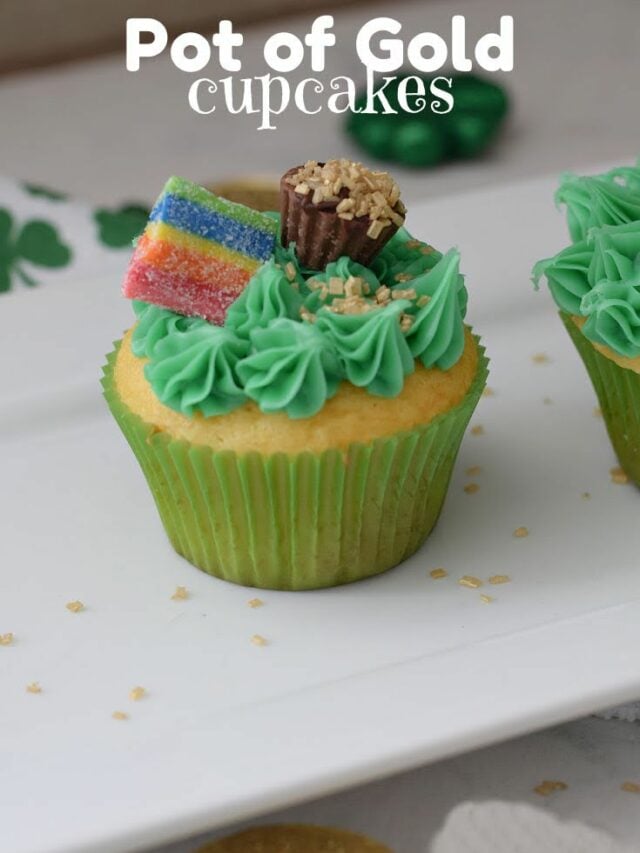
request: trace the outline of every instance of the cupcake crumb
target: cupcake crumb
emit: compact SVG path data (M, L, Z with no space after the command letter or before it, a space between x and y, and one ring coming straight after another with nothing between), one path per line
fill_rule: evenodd
M0 646L9 646L13 644L14 640L14 635L11 631L6 633L0 634Z
M567 784L561 781L545 780L533 788L533 791L538 795L546 797L555 792L565 790L569 787Z
M640 784L632 781L626 781L621 784L620 788L624 791L629 793L640 794Z
M464 575L458 580L458 584L462 586L475 589L480 587L483 585L483 581L479 578L474 576Z
M32 682L26 686L26 692L33 694L39 694L42 692L42 688L38 682Z
M627 484L629 480L628 476L621 467L617 466L610 469L611 481L615 484Z
M176 601L180 600L184 600L188 599L189 595L187 588L184 586L177 586L174 592L171 596L171 599Z
M67 610L74 613L78 613L84 610L85 606L82 601L78 600L74 600L69 602L65 605Z
M136 686L130 690L129 695L129 699L133 701L139 701L144 698L148 694L145 688L141 686Z
M464 492L468 494L473 494L479 491L480 487L478 483L473 482L465 485L464 488Z
M553 404L553 400L549 397L544 397L543 400L543 404L546 405L551 405Z
M583 500L589 500L591 497L591 493L589 492L583 492L581 496Z
M472 435L476 436L480 436L485 434L485 430L483 425L479 424L477 424L472 427L470 431Z
M593 408L593 413L594 417L598 418L602 418L603 416L602 409L598 406L597 406Z
M444 578L448 576L447 571L443 568L436 568L430 571L430 577L435 580Z
M483 391L482 393L482 397L491 397L495 396L495 391L492 387L488 386L486 386Z
M496 574L488 578L488 582L493 585L499 585L511 582L510 576L503 574Z
M482 467L478 465L474 465L467 468L465 473L469 477L473 477L477 476L482 473Z
M262 647L267 646L268 642L266 638L258 634L254 634L251 638L251 643L256 646Z
M112 713L112 718L116 720L125 720L129 719L129 715L125 712L118 710L117 710Z
M551 362L551 360L547 354L542 352L532 355L531 359L534 364L546 364Z
M264 605L264 601L262 599L258 598L253 598L248 601L248 606L253 609L258 608Z
M529 528L522 526L514 529L513 536L516 538L526 538L529 534Z
M480 597L480 601L483 603L488 604L494 602L494 597L485 594L481 594Z

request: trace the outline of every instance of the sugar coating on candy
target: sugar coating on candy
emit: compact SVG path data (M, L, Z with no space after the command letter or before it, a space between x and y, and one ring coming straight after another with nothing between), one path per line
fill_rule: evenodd
M138 242L123 285L125 297L151 303L187 316L199 316L213 323L223 324L228 306L236 300L256 270L272 254L278 227L273 219L249 208L223 199L192 183L179 178L170 178L154 207L144 233Z

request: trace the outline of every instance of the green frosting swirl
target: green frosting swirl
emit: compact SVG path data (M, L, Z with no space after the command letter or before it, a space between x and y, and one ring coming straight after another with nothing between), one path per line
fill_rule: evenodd
M380 282L374 272L369 268L357 262L346 256L342 256L337 261L329 263L323 272L314 274L306 281L304 305L307 310L314 313L326 305L330 305L337 294L327 293L326 298L322 298L320 290L310 288L311 282L324 284L328 285L331 279L339 278L342 282L346 282L350 277L362 278L369 288L369 294L373 295L380 286Z
M581 177L571 174L562 175L560 186L555 195L556 203L566 206L567 222L571 238L575 242L585 239L591 229L609 225L615 226L640 220L640 168L621 168L596 176Z
M554 299L563 312L588 318L582 329L583 334L593 342L606 345L619 355L631 358L640 356L640 221L622 225L591 229L586 240L566 248L553 258L538 263L534 269L534 278L545 275Z
M414 310L413 321L406 337L413 358L419 358L425 367L437 366L445 371L453 366L461 357L465 344L463 319L466 311L467 295L463 277L459 273L459 252L453 248L440 260L432 270L413 280L410 285L416 290L419 302L421 297L428 297L426 304Z
M246 400L246 396L237 378L236 371L239 360L248 352L248 344L235 336L230 330L212 325L203 320L177 334L169 334L155 344L151 360L145 367L145 375L159 400L166 405L190 417L198 410L206 417L225 414L242 404Z
M371 269L380 281L391 287L398 283L396 276L400 275L414 278L433 268L443 256L428 244L413 238L405 227L401 227L385 246L372 263Z
M257 270L240 296L228 309L224 326L233 330L238 337L249 340L251 330L258 327L263 328L267 327L271 321L280 318L299 319L303 300L296 288L297 282L289 280L285 271L288 261L281 265L272 257Z
M390 303L384 308L375 309L363 314L336 314L325 308L317 316L316 326L333 344L344 367L347 379L354 385L367 388L368 393L386 397L397 396L402 389L405 376L413 372L415 368L414 360L400 325L400 317L412 304L407 300L399 299Z
M194 324L198 322L196 318L186 317L175 313L169 310L138 301L133 301L133 307L138 321L132 338L132 352L139 357L152 357L155 346L161 340L172 334L185 331Z
M335 394L343 374L338 358L328 339L324 337L314 325L281 318L271 322L267 328L257 328L251 331L251 341L255 351L238 364L238 374L244 386L245 393L258 404L261 410L267 413L284 411L293 419L310 417L317 413L328 399Z

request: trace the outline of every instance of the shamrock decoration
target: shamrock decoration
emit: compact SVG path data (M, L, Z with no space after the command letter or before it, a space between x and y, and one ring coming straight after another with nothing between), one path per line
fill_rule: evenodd
M5 292L11 289L13 275L29 286L34 286L38 283L22 267L23 262L46 268L58 268L66 266L70 263L72 255L71 249L61 241L54 226L46 221L33 219L27 222L19 229L15 229L13 217L8 210L0 208L0 292Z
M469 74L450 75L452 80L451 93L454 98L454 106L448 114L433 113L427 96L424 110L418 113L404 112L398 100L399 83L405 77L401 76L383 90L396 113L378 114L350 113L345 128L356 142L372 156L411 167L430 167L447 159L470 158L479 155L494 138L507 112L508 102L505 91L499 86ZM361 109L366 103L366 93L360 92L356 101L356 108ZM431 78L423 77L425 89L429 93Z
M143 232L149 216L149 209L139 204L126 204L115 210L99 209L95 211L94 218L99 228L98 236L102 243L111 248L131 247L132 242Z
M27 183L23 183L24 190L34 197L40 197L52 201L62 201L68 198L66 194L41 185Z

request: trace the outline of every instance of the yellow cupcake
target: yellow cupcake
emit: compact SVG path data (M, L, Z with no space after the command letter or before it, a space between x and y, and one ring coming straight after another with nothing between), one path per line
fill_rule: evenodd
M362 835L338 829L298 824L300 825L273 825L254 828L208 844L198 850L197 853L286 853L342 853L393 853L389 848Z

